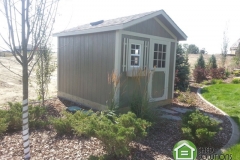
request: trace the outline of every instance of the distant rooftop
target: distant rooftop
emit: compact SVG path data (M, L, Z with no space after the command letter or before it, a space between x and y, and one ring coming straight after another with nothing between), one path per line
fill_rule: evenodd
M237 49L240 42L240 39L238 39L230 48L230 50L236 50Z

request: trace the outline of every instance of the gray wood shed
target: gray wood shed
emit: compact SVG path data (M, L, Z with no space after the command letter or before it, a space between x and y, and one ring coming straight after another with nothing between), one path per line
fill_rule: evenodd
M175 72L175 67L176 49L178 41L182 41L188 39L185 34L163 10L159 10L110 20L100 21L80 26L54 34L58 39L58 96L69 100L77 102L95 109L102 110L106 108L106 103L109 99L113 86L109 84L109 75L113 72L121 77L115 96L115 100L119 105L119 107L128 107L131 100L131 96L134 92L136 71L142 71L140 79L142 86L147 86L147 90L150 102L155 105L170 103L173 96Z

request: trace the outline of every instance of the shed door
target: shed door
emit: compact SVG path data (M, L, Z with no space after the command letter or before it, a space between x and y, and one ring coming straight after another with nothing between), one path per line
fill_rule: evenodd
M150 46L149 61L149 67L151 71L148 87L148 90L150 101L157 101L166 99L167 97L168 87L167 89L168 84L169 64L170 50L170 46L169 42L162 41L158 40L151 40Z

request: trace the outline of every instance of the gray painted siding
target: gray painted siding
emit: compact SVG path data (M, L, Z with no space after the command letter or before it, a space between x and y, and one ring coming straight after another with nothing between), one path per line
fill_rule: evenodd
M132 26L125 29L123 30L134 32L145 34L156 36L167 38L174 39L158 22L154 19L149 19L149 20L142 22L138 24Z
M114 69L115 40L116 32L112 30L111 32L107 32L74 36L59 37L59 62L58 67L59 71L58 80L59 84L58 87L58 91L59 91L94 102L105 105L109 97L111 91L111 87L108 83L108 74L111 74Z
M138 80L136 78L132 77L128 77L126 74L126 72L123 72L122 68L123 56L123 52L122 54L123 48L123 39L126 38L139 40L148 41L149 43L150 39L149 38L139 37L127 35L122 35L122 39L121 44L122 44L121 49L121 64L120 62L121 67L121 71L120 88L120 102L119 106L121 107L125 107L129 106L130 103L133 95L134 95L138 92L142 92L143 93L146 91L147 87L147 78L146 76L142 76L140 81L141 87L141 89L137 83ZM148 48L148 52L149 54L149 50ZM145 53L146 52L142 53L145 54Z
M139 89L137 84L136 83L136 79L132 77L127 77L125 72L122 71L122 63L123 55L121 51L121 75L120 94L120 102L119 106L121 107L125 107L129 106L130 102L135 91ZM173 66L175 58L175 44L176 43L172 42L170 44L170 54L169 71L168 90L167 99L172 99L173 93L172 91L173 87L172 85L174 80L173 77L173 70L175 66ZM144 76L142 76L140 82L141 80L141 87L142 85L141 92L144 92L145 87L147 87L147 78ZM122 45L123 43L123 38L129 38L133 39L149 41L149 39L147 38L130 36L126 35L123 35L122 38ZM172 102L170 101L163 101L163 104L166 104ZM157 87L162 88L163 88L163 84L158 84L159 86ZM162 104L157 102L153 104L154 106L157 105ZM122 51L123 49L123 44L122 46Z
M174 42L171 42L170 51L170 56L169 71L169 75L168 90L168 99L172 99L173 98L173 94L172 91L174 86L172 85L174 80L173 74L174 68L174 66L175 68L174 63L175 65L174 60L177 58L175 57L176 55L175 51L176 53L175 44Z

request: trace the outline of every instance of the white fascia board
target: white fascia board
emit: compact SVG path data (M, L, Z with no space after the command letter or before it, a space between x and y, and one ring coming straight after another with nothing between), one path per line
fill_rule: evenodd
M183 36L185 40L187 40L187 36L175 23L164 11L162 14L174 28Z
M67 36L74 35L78 35L92 33L102 32L116 30L122 29L122 24L120 25L116 25L112 26L104 27L95 28L82 30L78 31L68 32L56 33L52 35L55 37Z

